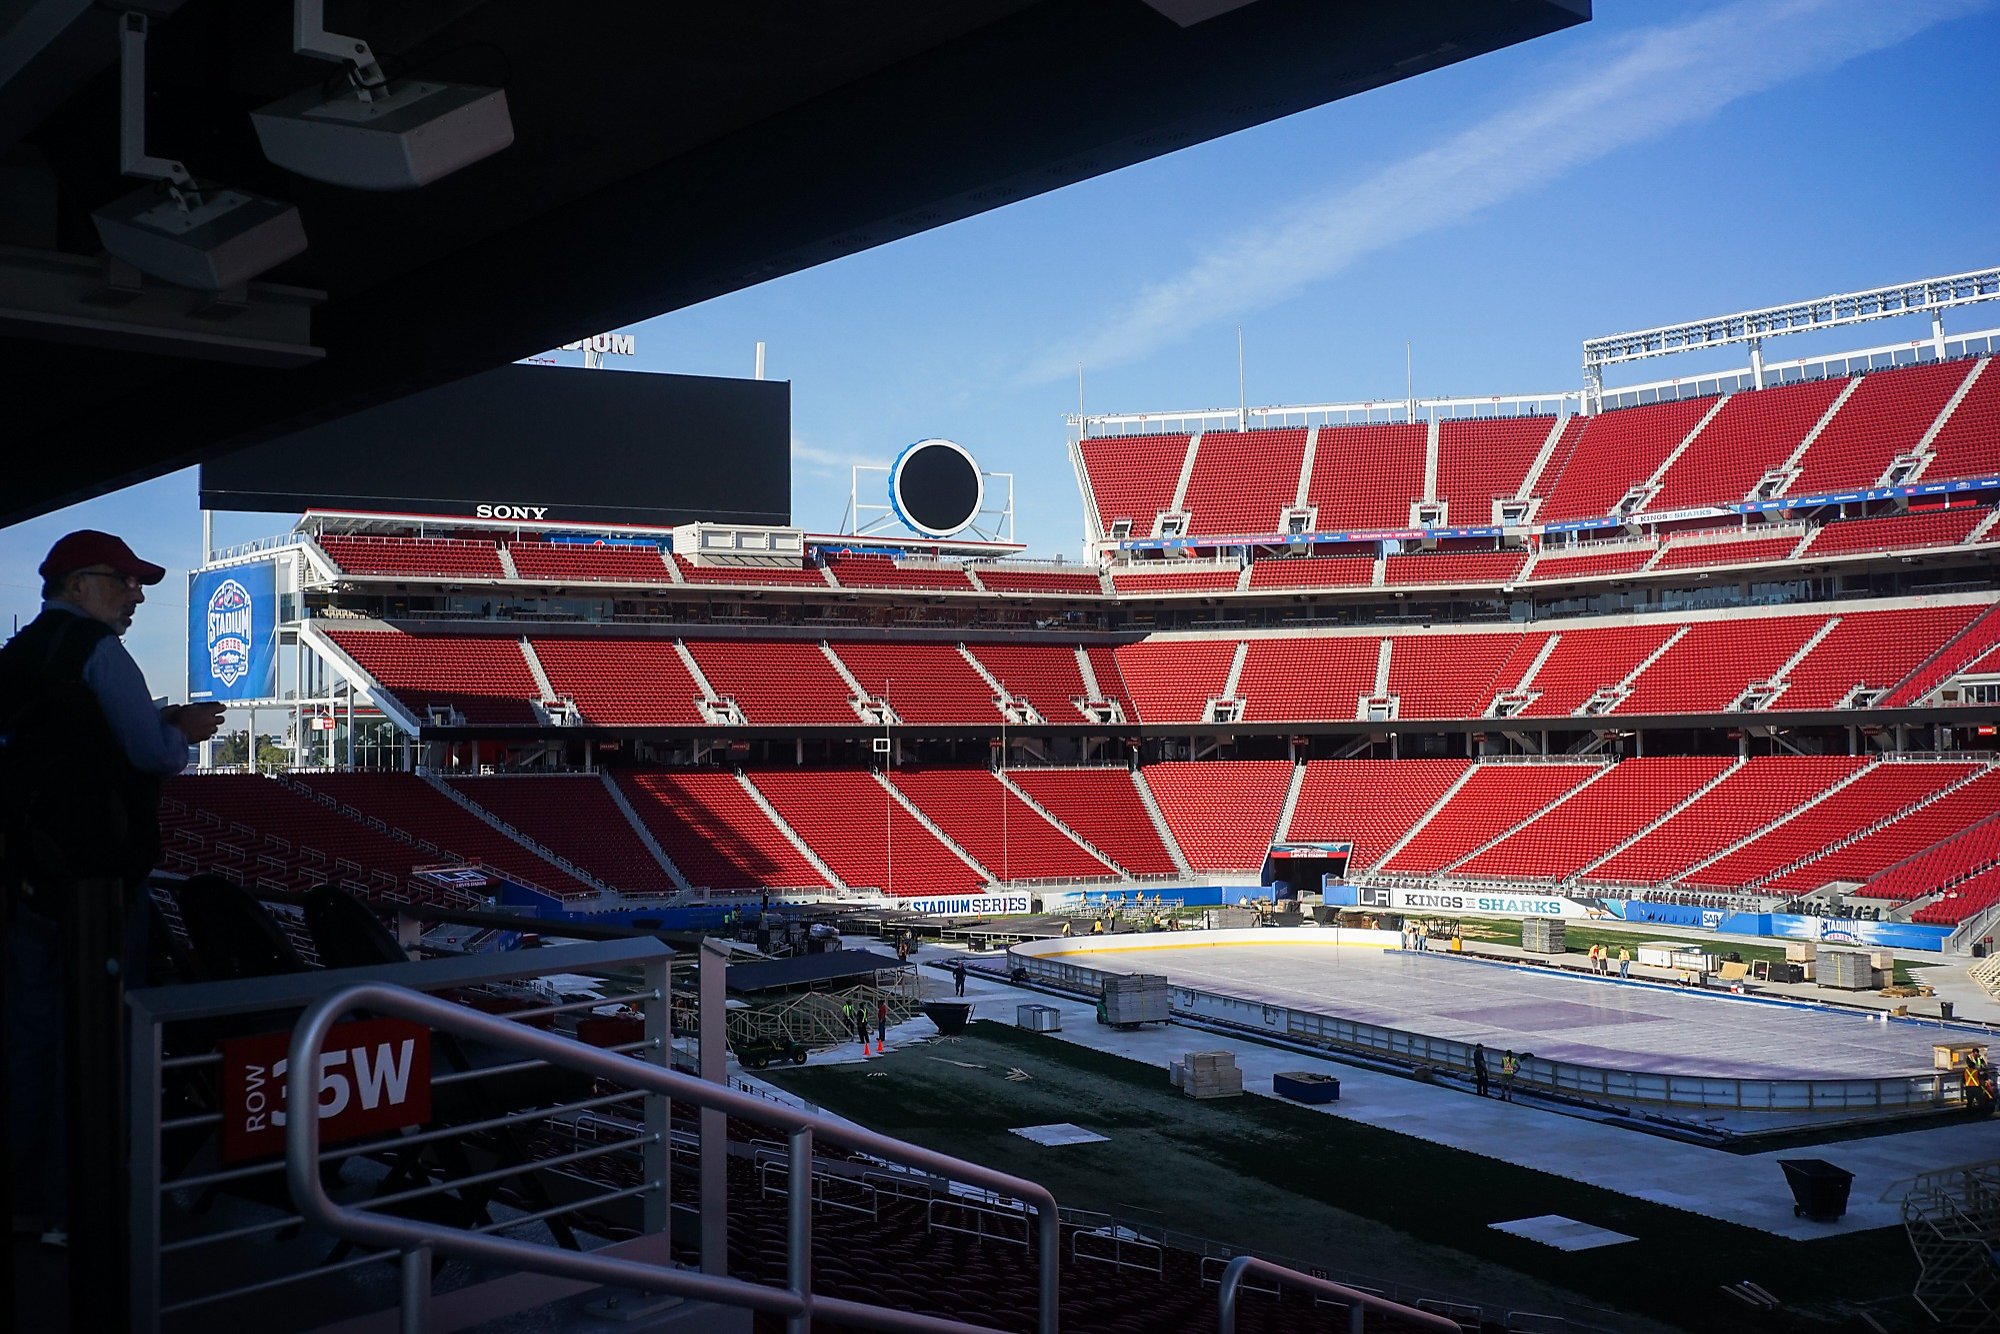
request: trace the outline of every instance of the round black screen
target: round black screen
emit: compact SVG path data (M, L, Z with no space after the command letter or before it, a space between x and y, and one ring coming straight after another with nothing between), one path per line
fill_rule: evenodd
M898 458L891 475L892 502L899 517L915 531L934 537L951 536L963 530L977 517L983 498L983 480L973 459L962 447L948 440L930 439L911 446Z

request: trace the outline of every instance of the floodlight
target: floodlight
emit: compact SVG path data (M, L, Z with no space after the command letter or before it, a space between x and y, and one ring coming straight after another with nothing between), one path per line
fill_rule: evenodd
M149 22L143 13L121 15L121 168L125 174L154 182L94 212L92 221L107 252L141 271L181 286L213 291L235 288L305 249L308 244L298 212L292 205L245 191L199 186L179 161L149 156L145 150L145 49Z
M344 86L331 96L318 85L286 97L250 113L263 150L273 164L312 179L356 189L398 190L418 188L511 145L513 130L503 89L421 80L389 80L365 41L325 32L322 0L294 0L294 51L345 66Z

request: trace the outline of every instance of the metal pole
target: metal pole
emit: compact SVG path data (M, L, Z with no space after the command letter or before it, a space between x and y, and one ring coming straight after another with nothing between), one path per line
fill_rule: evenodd
M727 1116L721 1109L705 1107L700 1110L699 1160L701 1212L701 1238L700 1255L702 1272L725 1277L728 1272ZM719 941L703 939L698 966L698 1073L705 1082L727 1086L726 979L729 952Z
M400 1262L401 1310L401 1334L427 1334L430 1324L431 1279L432 1249L427 1244L404 1251Z
M787 1286L806 1302L802 1313L787 1319L788 1334L809 1334L812 1321L811 1285L812 1279L811 1233L812 1171L812 1133L810 1127L800 1127L789 1134L787 1241Z

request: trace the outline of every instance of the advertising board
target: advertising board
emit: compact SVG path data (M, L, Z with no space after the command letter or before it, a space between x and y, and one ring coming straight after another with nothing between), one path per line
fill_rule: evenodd
M196 701L235 701L272 699L277 694L277 566L271 560L189 574L188 697Z

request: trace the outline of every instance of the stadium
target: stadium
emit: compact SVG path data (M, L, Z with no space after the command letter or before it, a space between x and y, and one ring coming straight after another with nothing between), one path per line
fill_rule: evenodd
M44 379L23 430L95 429L113 458L23 461L16 517L143 469L199 458L200 555L186 571L186 693L236 720L161 790L149 987L98 975L88 906L69 913L72 1249L11 1249L19 1328L413 1330L1464 1331L1468 1334L2000 1329L2000 1159L1987 1057L2000 1017L2000 409L2000 269L1852 274L1846 290L1605 334L1580 328L1581 383L1362 400L1084 411L1017 470L1072 480L1082 526L1065 557L1017 541L1017 481L950 425L852 469L836 532L798 523L799 381L746 378L633 370L648 317L1586 20L1561 0L1390 16L1196 0L1109 1L716 25L666 80L642 60L685 34L608 14L601 61L548 52L541 19L480 5L404 36L456 79L506 47L523 145L380 218L304 186L319 251L183 310L101 222L107 278L0 310L0 347ZM118 97L73 75L99 15L0 70L0 113L107 114ZM232 72L205 117L284 80L207 53ZM222 135L207 151L260 190L284 179ZM204 412L155 414L169 365ZM1143 69L1124 101L1091 96L1103 68ZM35 141L73 178L75 145L43 126ZM156 60L186 56L166 7ZM147 24L118 22L127 71Z

